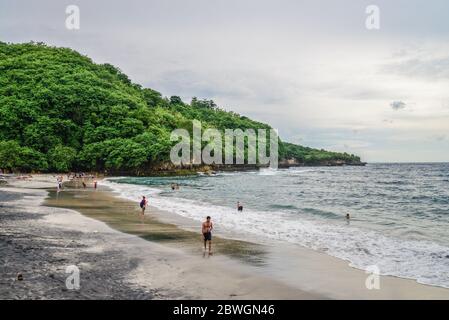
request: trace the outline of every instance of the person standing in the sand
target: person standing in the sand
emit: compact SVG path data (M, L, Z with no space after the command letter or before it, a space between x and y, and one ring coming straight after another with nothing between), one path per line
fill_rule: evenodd
M206 250L206 245L208 241L209 243L209 253L211 253L211 247L212 235L211 233L213 228L213 224L210 216L207 216L206 221L205 220L202 224L202 232L204 239L204 250Z
M58 187L57 186L58 193L61 189L62 191L62 183L63 179L62 181L62 175L61 177L57 177L57 181Z
M140 203L140 207L142 210L141 215L144 216L146 207L147 207L148 202L145 196L142 196L142 199Z

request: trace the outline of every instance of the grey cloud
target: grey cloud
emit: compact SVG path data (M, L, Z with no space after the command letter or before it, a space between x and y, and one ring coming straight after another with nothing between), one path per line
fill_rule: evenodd
M449 56L443 58L427 59L427 60L419 58L408 59L404 61L389 64L384 67L384 71L391 73L400 75L410 77L424 78L428 80L438 80L442 79L449 80Z
M364 28L365 6L364 1L354 0L346 1L343 7L340 2L329 0L304 1L288 0L278 2L270 0L226 1L143 0L125 1L111 0L41 1L0 0L0 32L2 41L22 42L31 40L44 41L52 45L71 47L90 57L98 63L109 62L121 68L133 81L160 91L165 95L181 95L187 102L192 96L214 99L220 106L268 123L279 129L283 139L319 148L330 148L340 151L342 145L363 156L367 152L365 160L410 159L410 147L392 143L390 151L386 145L401 123L412 124L425 122L429 132L434 132L433 123L443 123L435 137L444 131L444 122L449 116L437 111L427 114L411 112L414 106L412 101L418 101L422 108L442 95L441 99L448 99L443 86L422 93L423 97L416 97L414 78L429 80L449 80L449 53L446 46L449 24L447 17L449 0L433 0L430 5L421 0L400 1L376 0L378 4L387 15L382 17L382 32L375 37ZM79 5L81 10L81 30L74 32L65 29L65 6L73 3ZM391 106L395 110L404 109L408 112L397 112L394 118L398 126L378 124L386 117L385 124L392 123L377 105L385 106L394 99L404 99L408 102L394 101ZM439 146L434 151L435 159L449 159L449 151ZM368 128L356 132L350 129L361 120ZM396 53L387 60L382 60L384 48ZM331 126L321 124L334 115L338 117ZM373 44L381 50L373 58ZM362 67L354 70L352 58ZM414 149L429 145L426 140L421 147L413 143ZM412 131L402 130L407 138ZM340 61L341 52L348 58ZM427 42L435 44L430 51ZM449 108L448 102L443 102L443 108ZM361 143L369 141L369 148ZM358 106L353 109L345 104ZM350 67L344 68L346 62Z
M155 88L169 95L173 94L182 96L187 99L196 96L199 98L221 98L225 97L227 101L253 101L262 104L277 104L288 103L289 99L289 93L285 87L285 82L277 80L275 76L254 71L247 71L239 73L228 73L221 70L212 70L205 72L185 68L166 72L162 72L154 81L148 83L148 86Z
M397 111L398 110L405 109L407 105L405 102L401 101L394 101L390 103L390 105L392 108L392 109Z

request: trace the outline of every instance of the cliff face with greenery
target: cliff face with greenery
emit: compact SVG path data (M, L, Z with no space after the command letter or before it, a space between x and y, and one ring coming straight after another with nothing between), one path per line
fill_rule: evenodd
M117 68L109 64L96 64L90 59L70 49L50 47L43 44L8 44L0 42L0 168L12 171L73 171L78 170L93 171L126 172L131 173L144 172L168 162L170 150L174 142L170 141L170 134L173 129L184 128L191 131L193 119L201 120L203 126L224 129L271 128L267 125L218 108L213 101L193 99L190 104L185 103L178 97L165 98L158 92L133 83ZM294 159L298 163L313 165L343 162L349 164L357 164L361 160L353 155L323 151L281 142L279 149L281 159Z

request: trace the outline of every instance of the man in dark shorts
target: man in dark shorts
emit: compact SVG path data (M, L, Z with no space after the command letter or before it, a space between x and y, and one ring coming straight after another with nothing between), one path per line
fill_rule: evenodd
M211 232L213 228L213 225L210 216L207 216L206 221L205 220L202 224L202 232L204 239L204 250L206 250L206 245L208 241L209 243L209 253L211 253L211 246L212 236Z
M140 208L142 209L141 216L144 216L145 210L147 206L148 201L147 200L145 196L143 196L141 201L140 204Z
M240 212L244 211L243 210L243 205L239 202L237 202L237 210Z

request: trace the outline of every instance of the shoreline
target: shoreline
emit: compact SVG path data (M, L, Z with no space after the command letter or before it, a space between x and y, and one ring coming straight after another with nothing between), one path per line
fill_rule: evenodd
M300 202L292 206L277 206L280 202L286 204L290 202L266 196L263 184L255 185L255 189L241 189L245 194L241 196L234 191L225 191L224 195L219 193L225 188L259 175L243 175L236 173L229 177L205 178L204 181L188 180L128 179L105 179L104 184L109 187L122 198L138 201L138 195L149 195L150 202L158 208L168 210L164 215L158 215L160 219L171 222L188 230L196 230L206 215L211 215L215 224L215 233L219 232L226 238L248 241L275 247L291 246L291 252L306 249L326 257L324 263L332 257L359 271L365 272L366 268L379 270L380 275L414 281L422 285L448 289L446 267L435 263L446 263L447 248L443 244L434 248L425 241L422 249L418 240L410 240L405 237L396 237L388 232L384 233L377 229L365 228L363 213L352 212L350 221L339 213L349 211L353 204L346 200L346 206L334 210L324 205L321 212L319 203L314 203L318 214L329 214L330 219L308 219L306 209L302 210L302 204L315 197L314 191L306 196L299 195ZM233 199L243 199L247 206L244 215L236 214L231 204ZM170 190L169 182L175 182L183 186L179 192ZM289 193L291 189L283 190L279 187L269 192L278 193ZM439 260L432 265L428 265L429 261L428 257L434 257ZM251 181L269 181L272 177L261 177ZM408 228L407 220L396 228ZM304 213L304 219L294 214L297 209L300 214ZM292 259L292 254L287 252L285 260ZM285 170L281 176L291 176ZM258 204L259 199L265 202L263 206ZM310 170L305 170L299 174L305 174ZM291 179L296 179L297 175L293 174ZM290 197L289 200L296 201Z
M66 253L54 252L49 247L36 245L42 251L47 253L48 267L32 249L29 255L24 257L14 251L17 234L4 241L3 232L1 244L11 249L10 258L4 264L1 276L2 287L0 297L7 299L321 299L325 297L290 287L263 275L255 275L251 266L242 268L241 264L221 256L214 256L206 261L202 256L195 256L179 248L164 245L112 229L103 222L85 216L75 210L42 206L47 197L47 191L41 189L43 184L30 181L27 189L15 186L1 187L2 192L31 195L37 201L31 202L24 200L29 206L25 209L23 205L24 201L8 200L2 202L20 212L19 216L33 212L31 220L21 228L20 237L28 238L34 233L37 225L42 229L42 235L58 231L57 239L67 239L77 244L71 256ZM66 276L64 269L68 263L81 266L81 288L77 291L66 290L64 280ZM24 280L19 282L14 279L15 273L10 270L22 270ZM54 270L53 276L57 278L57 282L46 281L50 270ZM44 273L44 281L36 281L35 273ZM65 261L52 257L65 254ZM87 253L90 259L85 261L83 253ZM82 189L76 194L82 196ZM1 214L3 219L5 214L2 209Z
M137 230L135 224L124 223L121 232L114 230L113 221L104 221L106 213L111 216L114 207L128 218L139 218L135 203L117 197L111 190L73 190L67 189L60 194L72 195L72 199L59 199L66 206L72 206L72 210L50 207L40 207L54 209L53 213L47 215L45 219L49 227L63 227L69 230L81 229L95 237L101 237L105 232L115 245L109 244L109 248L113 248L126 255L128 260L135 259L139 260L132 269L128 271L127 280L138 288L143 285L160 294L159 298L166 297L172 299L186 298L207 299L376 299L449 299L449 289L419 284L413 280L388 276L380 276L381 290L368 290L365 286L367 275L364 271L350 267L346 261L302 247L291 245L260 245L249 242L227 239L225 234L214 237L216 248L216 254L206 260L202 256L200 235L182 228L182 221L173 214L150 208L152 230L148 236L126 234L139 232L144 233L149 230ZM208 279L213 286L204 286L203 279ZM151 256L142 256L142 252L148 252ZM95 199L89 199L89 195L99 197ZM157 237L161 235L172 235L172 237ZM67 212L72 212L68 221ZM115 221L120 224L124 221Z
M299 245L280 242L260 243L254 238L250 240L242 240L241 236L227 232L220 232L221 238L236 239L245 243L258 243L263 252L263 260L258 269L264 274L268 274L277 280L294 287L309 290L331 299L449 299L449 289L442 287L419 283L414 279L407 278L390 275L380 275L381 290L368 290L365 285L366 280L369 275L363 270L351 266L349 261L304 247ZM157 220L173 224L189 232L198 228L198 222L171 212L161 210L153 207L153 212ZM124 201L131 201L120 197L113 191L109 191ZM243 259L244 263L252 263Z
M108 173L99 171L91 171L87 172L99 179L104 178L110 178L122 176L140 177L149 176L147 177L182 176L197 175L199 172L207 174L215 172L238 172L257 171L270 168L268 165L252 165L248 164L238 165L228 165L224 164L218 165L206 165L177 167L171 167L163 164L159 167L151 168L151 169L132 172L122 171L112 172ZM336 160L333 160L320 163L304 163L283 161L279 163L278 169L300 168L333 167L342 167L346 166L353 167L363 167L369 164L368 162L359 162L353 163ZM25 176L34 175L39 176L50 175L57 176L59 175L66 176L68 173L40 172L33 173L31 172L13 172L9 173L1 173L0 176Z

